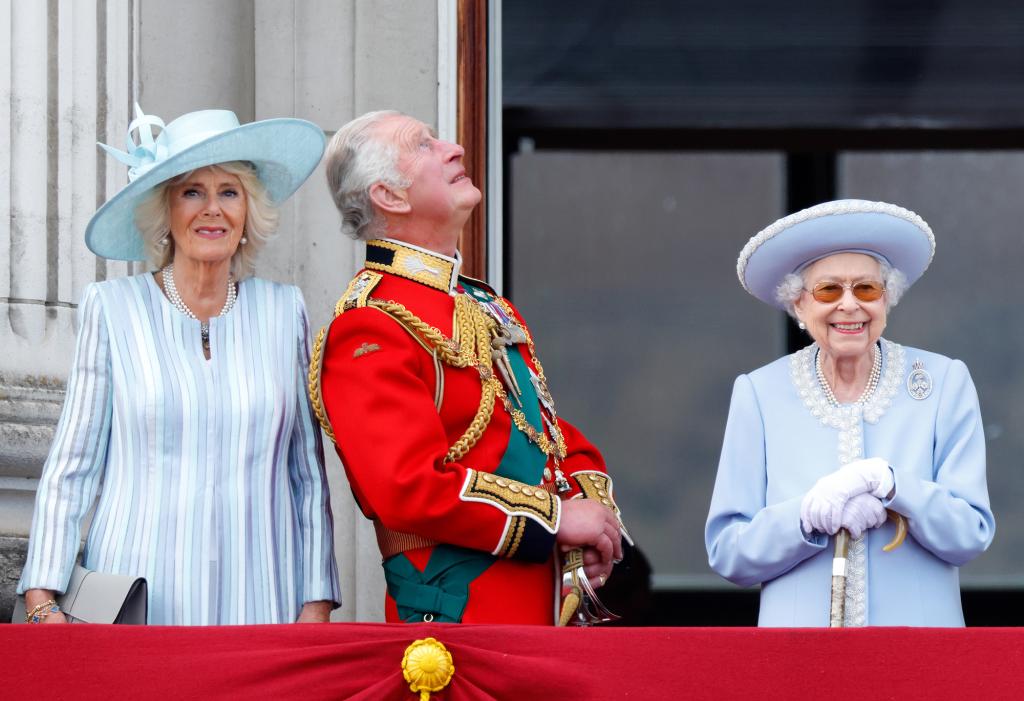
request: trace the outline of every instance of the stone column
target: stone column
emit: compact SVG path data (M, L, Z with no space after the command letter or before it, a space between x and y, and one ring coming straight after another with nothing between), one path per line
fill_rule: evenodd
M126 264L106 265L85 249L83 231L95 207L124 182L123 169L111 169L97 156L96 141L124 138L132 78L132 0L87 0L36 2L0 0L0 34L9 50L0 53L0 81L5 95L0 101L0 391L0 620L9 620L14 586L22 565L37 481L61 406L76 335L76 305L86 283L129 271Z

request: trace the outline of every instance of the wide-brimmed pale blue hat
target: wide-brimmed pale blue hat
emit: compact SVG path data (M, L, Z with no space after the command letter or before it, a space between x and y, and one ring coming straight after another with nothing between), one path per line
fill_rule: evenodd
M171 178L206 166L233 161L247 161L252 163L272 202L278 206L298 189L316 167L323 153L325 140L322 130L311 122L293 118L278 118L240 124L236 115L228 110L205 110L185 114L165 125L159 117L147 115L136 105L136 118L129 126L126 153L99 143L107 152L129 167L129 184L97 210L86 228L85 243L96 255L115 260L146 260L143 241L134 221L135 209L156 185ZM155 126L162 130L154 139L152 130ZM132 138L137 129L138 141Z
M737 263L737 274L744 289L763 302L782 309L782 304L775 299L775 292L785 275L799 271L811 263L836 253L855 252L871 255L898 269L905 275L908 288L924 273L934 256L935 238L928 224L914 212L893 204L854 199L847 199L823 203L781 218L751 238L741 251Z

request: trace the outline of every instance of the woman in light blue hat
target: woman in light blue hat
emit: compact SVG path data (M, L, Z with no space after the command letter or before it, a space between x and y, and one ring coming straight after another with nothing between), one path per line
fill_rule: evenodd
M761 584L759 625L787 627L862 626L963 626L957 569L989 547L995 528L987 491L984 438L976 391L963 362L882 339L888 311L928 267L934 252L934 237L926 222L911 211L887 203L845 200L828 202L780 219L753 237L740 254L737 269L742 286L761 301L786 310L810 336L812 345L736 379L705 536L710 565L720 575L740 585ZM895 536L900 515L909 530L901 546L882 551ZM837 535L843 552L833 551L831 536Z
M149 586L149 623L189 625L324 621L340 601L320 432L304 387L309 355L307 314L298 288L251 277L255 254L277 227L277 207L301 185L319 162L325 143L321 129L299 119L271 119L240 125L232 111L211 110L189 113L167 124L136 109L125 153L100 145L129 167L129 184L96 212L85 232L90 250L108 259L149 261L155 271L88 285L79 308L80 330L65 404L39 484L27 560L18 589L37 623L66 620L52 601L67 586L78 551L82 519L99 493L82 556L83 565L92 570L145 577Z

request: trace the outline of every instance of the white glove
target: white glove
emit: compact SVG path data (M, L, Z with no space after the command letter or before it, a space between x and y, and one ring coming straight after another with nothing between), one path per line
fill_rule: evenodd
M862 493L851 498L846 504L843 510L841 520L841 528L846 528L853 539L858 539L865 530L879 527L885 523L887 516L885 508L880 499L868 493Z
M893 472L887 461L878 457L862 459L847 464L841 469L858 472L868 486L868 492L879 499L885 499L895 486Z
M801 522L805 532L819 531L831 535L835 534L841 526L843 510L848 500L857 495L867 493L880 499L888 495L894 484L894 479L888 463L880 458L870 458L851 462L838 470L823 477L807 492L801 504Z

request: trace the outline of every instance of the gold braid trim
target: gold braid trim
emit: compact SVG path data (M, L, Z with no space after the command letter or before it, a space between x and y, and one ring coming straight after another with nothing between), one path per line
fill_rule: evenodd
M390 300L382 300L375 298L369 298L367 305L387 313L408 329L414 332L430 347L437 350L440 358L449 365L460 368L476 366L476 352L466 344L460 344L449 339L439 330L423 321L401 304ZM456 298L456 306L459 302L461 296Z
M469 426L447 452L444 462L453 462L463 457L481 438L492 417L496 396L503 393L503 387L491 371L490 338L492 321L483 312L478 312L475 304L462 294L455 297L455 328L459 341L449 339L439 330L423 321L400 303L375 299L368 300L368 305L385 312L414 334L445 363L456 368L474 367L481 376L481 399L476 413Z
M619 516L619 510L614 501L612 487L612 479L605 473L594 470L582 470L573 473L572 477L576 480L584 497L590 499L596 500L612 509Z
M390 241L379 239L375 239L367 242L367 247L390 250L394 255L390 264L376 262L367 258L364 264L366 269L384 272L414 281L448 294L455 284L455 264L452 260Z
M455 313L454 328L456 340L447 338L439 329L426 323L403 305L392 300L383 300L362 295L356 304L375 308L391 317L402 326L430 353L435 353L442 362L456 368L475 368L481 379L481 399L475 416L463 434L448 450L444 462L460 460L481 438L492 417L496 399L500 399L515 426L544 453L562 459L568 453L560 430L554 429L554 442L543 432L533 427L522 412L514 406L501 382L492 371L491 343L492 329L497 323L467 295L461 294L455 297ZM309 376L309 391L315 415L329 438L336 441L324 411L320 394L320 378L323 348L327 330L326 325L318 335L313 348ZM541 380L545 381L532 338L524 327L533 363ZM347 293L337 305L336 314L348 308L344 303L351 294ZM515 318L507 302L497 298L511 318Z
M331 321L322 327L317 335L312 349L309 369L307 377L308 381L307 389L315 415L324 432L332 442L336 444L336 439L323 406L321 383L323 351ZM383 278L381 274L368 271L364 271L351 280L343 294L335 305L334 320L347 309L364 306L370 294Z
M567 455L567 449L562 435L556 424L552 431L555 438L553 443L543 430L539 431L529 423L524 413L513 405L502 382L492 372L491 342L492 330L497 324L468 294L456 296L456 328L458 343L452 342L463 351L460 360L466 359L468 365L476 368L481 375L482 396L480 408L470 427L449 452L447 460L452 462L466 453L479 440L478 427L481 434L491 418L494 396L500 399L515 426L546 455L562 459ZM544 381L543 373L529 332L524 328L533 361L537 368L538 376ZM515 318L508 303L497 297L511 320ZM473 339L474 345L467 344L462 339Z
M470 469L460 497L463 501L473 501L491 504L510 516L522 516L531 518L543 525L549 533L555 533L558 525L559 511L559 498L540 486L532 486L512 479ZM512 548L518 548L522 536L514 533L517 527L524 527L525 524L510 523L506 537L499 549L506 552Z
M571 474L579 486L583 498L596 500L611 509L617 518L620 528L625 538L632 544L632 541L622 519L621 511L615 502L613 494L613 483L611 477L603 472L595 470L581 470Z
M533 427L526 418L525 414L514 406L508 396L504 386L497 382L498 395L516 427L546 455L554 456L560 460L565 458L567 454L567 449L560 431L558 431L556 441L552 442L546 434Z
M498 549L496 555L503 558L511 558L516 554L526 531L527 522L527 518L523 516L512 516L509 522L505 537Z
M336 445L336 440L322 403L321 379L323 348L329 326L329 324L321 328L318 333L313 345L308 376L308 391L314 413L324 433Z
M496 391L496 387L500 388L500 382L493 377L482 382L480 403L477 411L472 421L461 437L449 448L445 458L445 462L453 462L462 458L481 438L493 415Z

